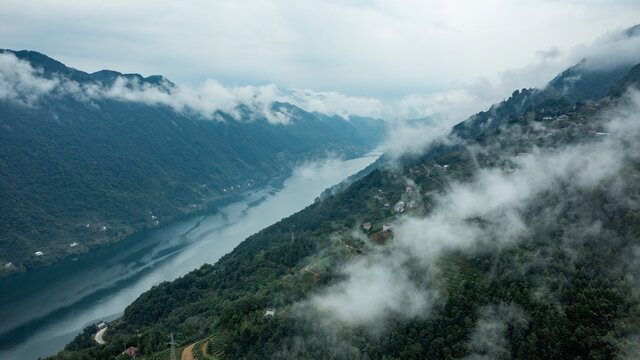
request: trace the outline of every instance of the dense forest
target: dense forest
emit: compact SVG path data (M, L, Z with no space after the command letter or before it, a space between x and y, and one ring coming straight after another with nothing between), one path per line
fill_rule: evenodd
M66 88L109 89L115 82L127 79L129 86L160 92L171 91L174 85L159 76L144 78L138 75L104 71L88 74L72 68L36 52L0 51L0 56L16 56L18 66L28 67L36 80L54 82L59 87L34 98L0 98L0 105L0 214L0 276L10 275L28 268L45 266L71 254L86 252L93 247L118 240L144 228L161 226L186 213L204 210L212 202L285 175L300 162L329 155L352 157L372 149L383 136L384 121L357 118L352 121L310 113L288 103L273 103L268 112L290 117L289 124L273 123L253 109L239 105L236 117L218 111L212 120L198 113L177 110L166 105L101 96L88 99Z
M596 99L546 94L534 89L513 92L512 97L456 126L448 138L433 144L422 156L405 158L393 167L380 167L336 194L328 194L313 205L253 235L213 265L206 264L182 278L155 286L126 308L123 317L109 324L106 345L96 345L91 338L95 329L89 328L52 359L96 359L127 358L122 349L135 345L141 359L169 359L168 337L173 332L181 352L187 345L197 359L319 359L619 359L640 357L640 300L637 289L640 240L640 121L640 100L634 89L639 79L637 68L629 67L613 81L596 76L575 94L599 94Z

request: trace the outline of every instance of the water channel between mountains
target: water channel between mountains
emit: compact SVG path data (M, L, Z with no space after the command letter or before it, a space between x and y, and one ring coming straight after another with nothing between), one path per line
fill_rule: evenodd
M139 232L116 244L94 250L73 260L68 259L45 269L38 269L0 281L0 360L28 360L55 354L87 326L99 320L112 320L121 315L125 307L153 285L179 277L205 263L214 263L250 235L310 205L322 191L366 167L379 157L380 153L374 152L359 158L348 160L329 160L306 165L296 169L280 188L269 186L248 191L238 196L236 201L212 210L209 214L189 217L157 229Z

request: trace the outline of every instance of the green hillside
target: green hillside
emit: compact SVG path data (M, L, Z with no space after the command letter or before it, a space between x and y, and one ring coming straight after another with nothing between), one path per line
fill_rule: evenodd
M108 359L117 356L126 346L137 346L143 359L165 350L168 333L173 332L179 344L186 345L199 341L208 342L208 355L220 359L484 359L605 359L636 358L640 352L637 340L640 330L640 302L637 292L640 210L636 204L640 196L640 160L637 98L622 97L589 103L555 97L523 109L505 107L497 126L488 127L475 116L452 130L451 141L465 129L457 143L436 144L419 159L406 159L392 170L378 168L343 190L251 236L214 265L206 265L177 280L155 286L126 308L124 316L110 324L106 346L95 346L81 336L53 359ZM362 316L361 309L377 309Z
M63 91L52 91L28 103L9 98L0 99L0 212L0 264L13 263L9 267L0 266L0 276L50 264L70 254L83 253L96 246L115 241L144 228L159 226L190 212L203 210L212 202L285 175L300 162L330 155L352 157L372 149L383 134L368 134L366 124L357 129L344 119L339 120L339 131L334 123L328 124L318 116L286 103L272 103L271 111L290 116L289 124L273 124L249 108L238 106L239 120L219 111L214 121L188 111L176 111L168 106L100 97L90 100ZM68 67L39 53L3 51L12 54L40 71L39 77L73 81L80 86L108 86L120 78L137 79L139 86L165 89L174 85L158 76L143 78L138 75L105 71L89 74ZM369 119L372 129L381 126L382 120ZM43 256L33 255L37 251L44 252Z

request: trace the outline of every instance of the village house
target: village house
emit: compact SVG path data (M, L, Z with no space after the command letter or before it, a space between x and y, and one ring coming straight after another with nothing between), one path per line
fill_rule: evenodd
M269 308L265 310L265 313L264 317L266 318L270 318L274 316L275 314L275 309L273 308Z
M393 224L391 223L386 223L384 224L383 225L383 231L391 231L393 227Z
M135 358L137 354L138 349L137 348L132 346L132 347L127 348L122 354L127 354L131 356L133 358Z
M37 256L42 256L43 254L44 253L40 251L36 251L35 254Z
M369 231L370 230L372 226L371 222L366 222L362 224L362 227L365 231Z
M8 263L4 264L4 268L6 269L12 266L12 262L6 262Z
M390 203L385 203L383 207L384 210L386 210L390 209Z
M413 192L413 188L411 186L407 186L406 189L406 193L408 194L412 194Z
M78 245L78 243L76 242L74 242L70 244L70 247L77 247Z
M101 330L102 329L107 327L107 324L103 321L99 321L101 322L96 323L96 327Z
M403 201L399 201L399 202L395 204L394 208L395 212L400 212L400 213L404 212L405 208L405 203Z
M570 117L564 114L561 115L556 118L559 120L568 120L569 118Z

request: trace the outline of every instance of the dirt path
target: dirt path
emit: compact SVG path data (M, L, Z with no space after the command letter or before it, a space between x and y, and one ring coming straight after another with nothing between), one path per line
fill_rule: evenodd
M201 349L202 349L202 354L206 356L205 357L206 359L207 350L208 344L209 346L209 341L205 341L205 343L203 345Z
M184 349L181 356L181 360L196 360L194 359L192 350L194 346L197 343L194 343L190 345L184 348Z

